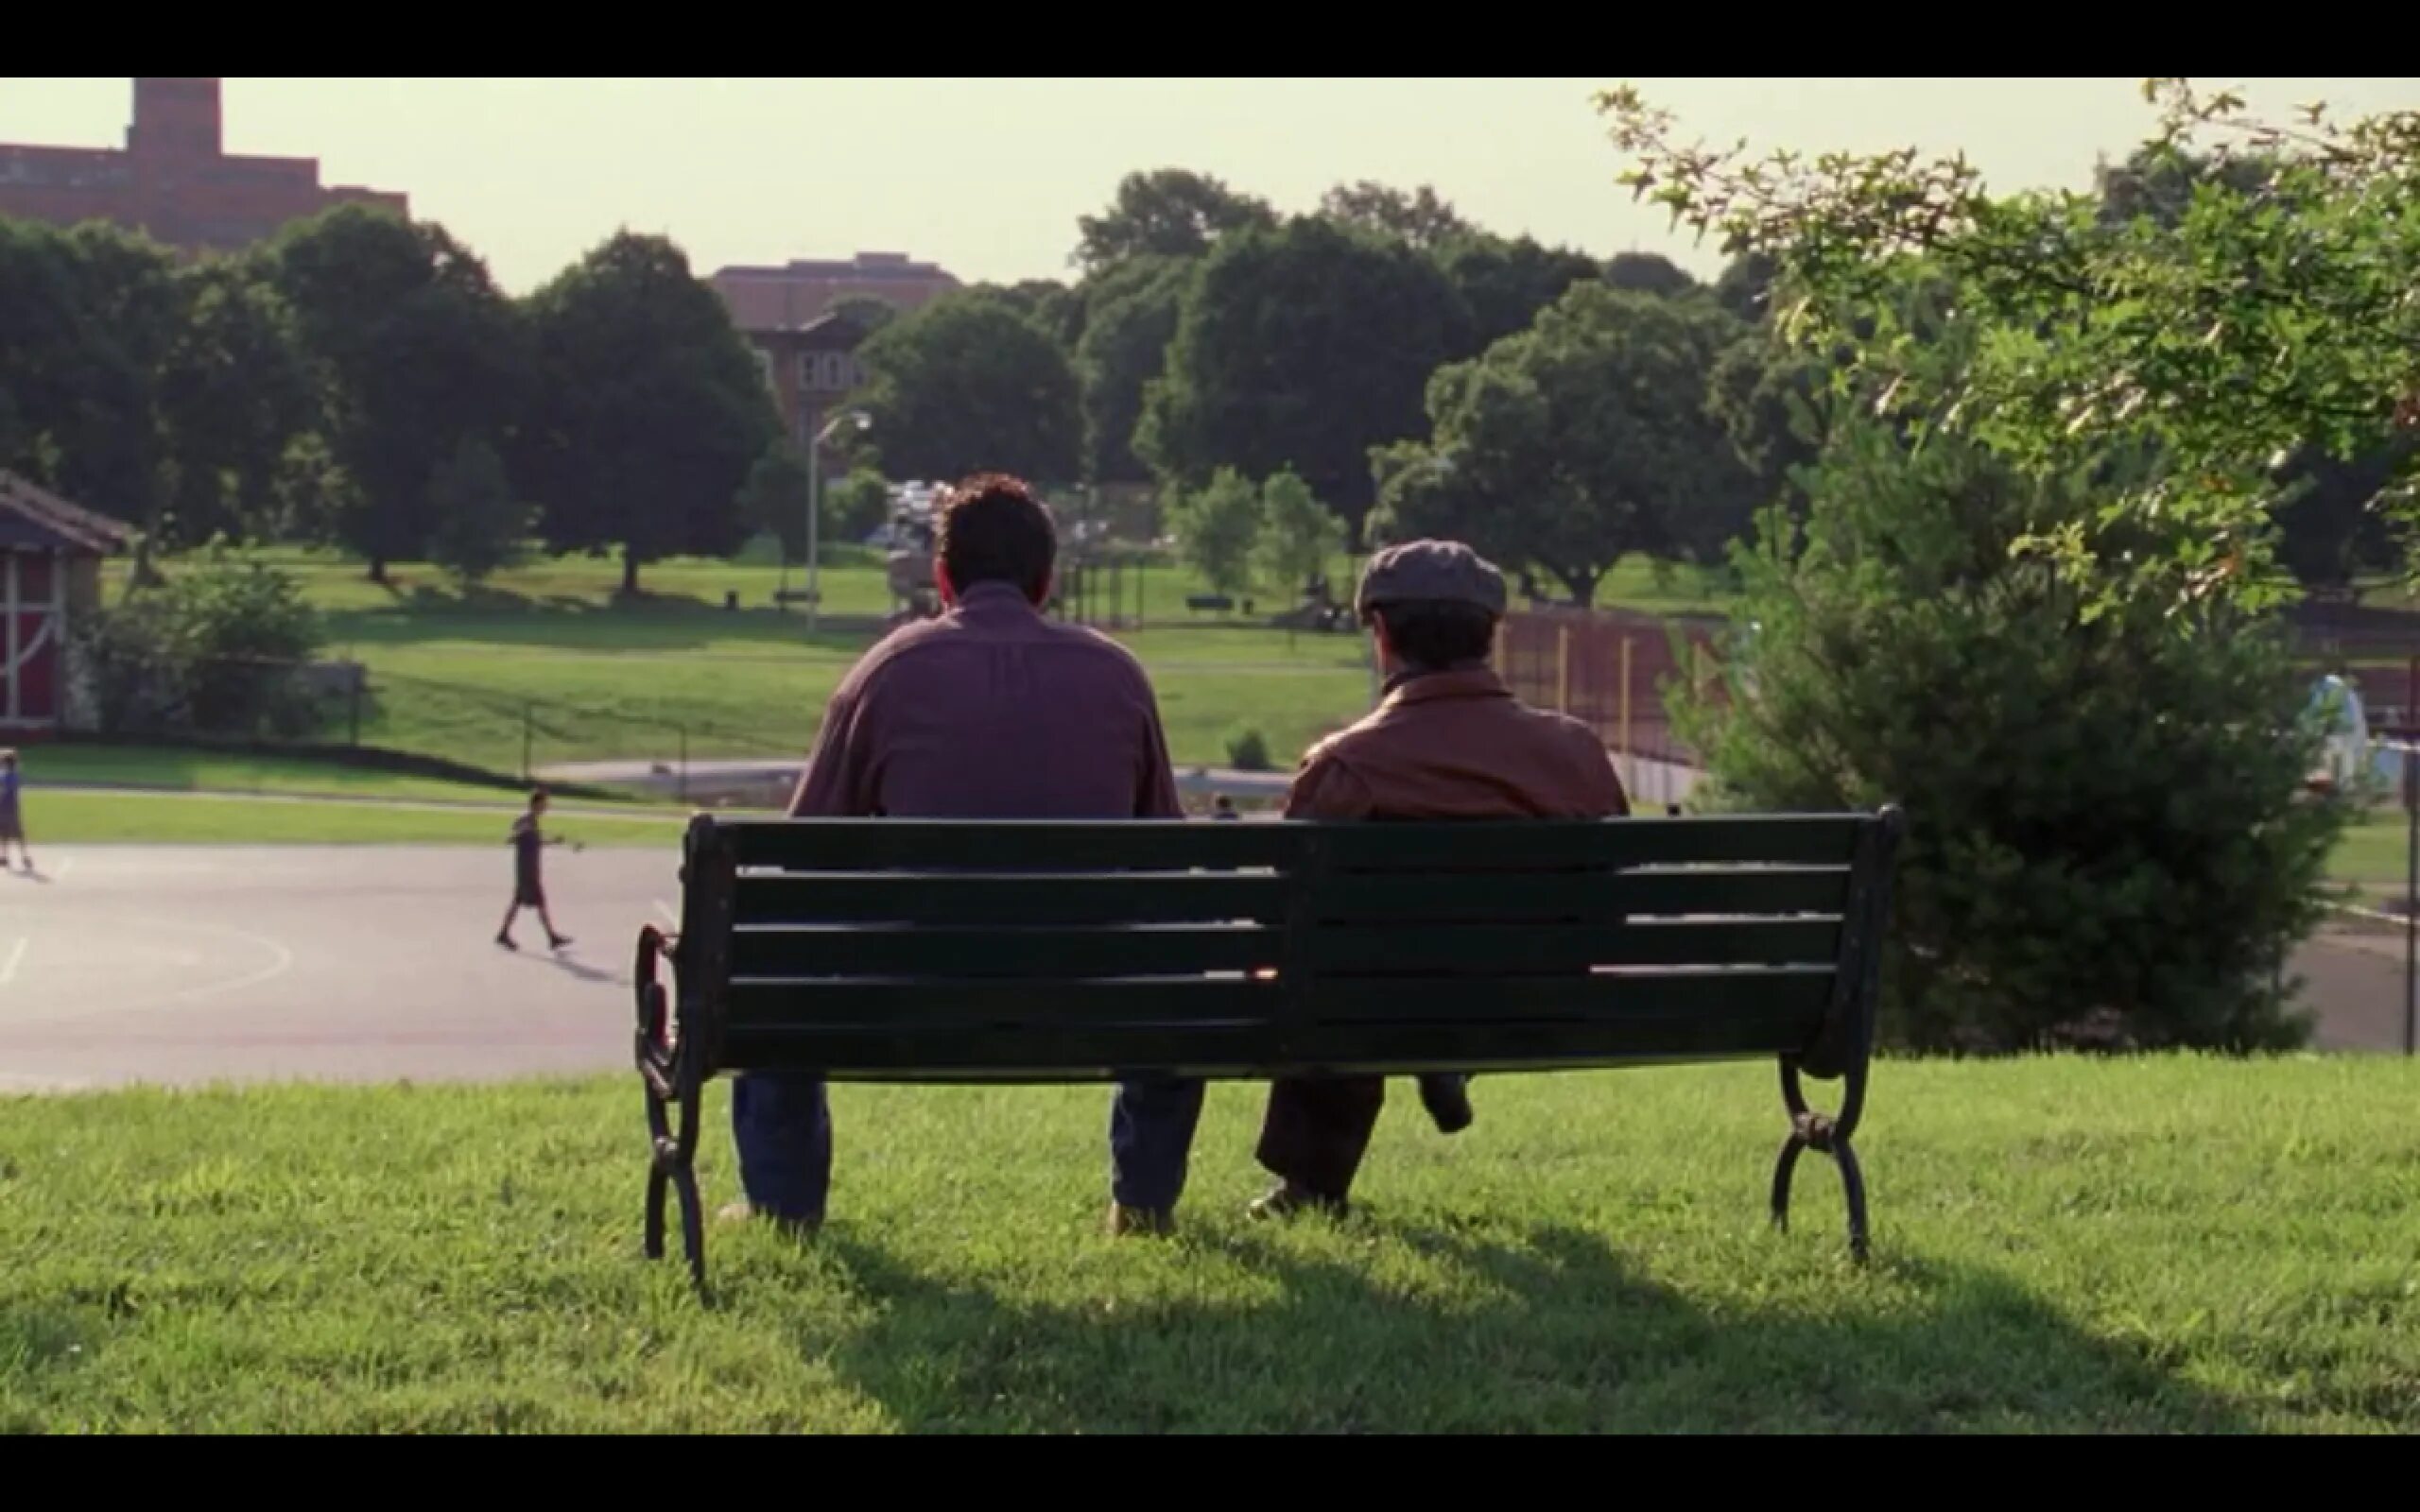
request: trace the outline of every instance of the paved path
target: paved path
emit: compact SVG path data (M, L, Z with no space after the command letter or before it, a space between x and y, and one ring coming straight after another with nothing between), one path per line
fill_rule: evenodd
M543 950L535 919L521 919L522 953L510 954L490 942L508 893L509 859L500 848L45 847L46 881L0 875L0 1093L142 1082L193 1084L225 1080L467 1080L622 1071L629 1066L630 954L637 928L678 904L677 839L668 833L663 848L550 852L547 879L561 922L579 941L561 956ZM2394 1050L2402 1042L2400 940L2328 937L2309 945L2293 963L2322 1016L2321 1048Z
M2322 1050L2400 1052L2404 1045L2407 1005L2401 930L2331 929L2311 939L2292 958L2289 973L2303 980L2302 1001L2320 1015L2314 1043Z
M548 884L560 922L579 942L560 957L544 951L536 919L522 917L517 955L491 943L509 893L509 855L486 849L69 847L43 853L47 881L0 876L0 1091L106 1085L131 1081L473 1079L616 1070L629 1065L631 950L638 927L678 899L676 830L661 849L549 852Z

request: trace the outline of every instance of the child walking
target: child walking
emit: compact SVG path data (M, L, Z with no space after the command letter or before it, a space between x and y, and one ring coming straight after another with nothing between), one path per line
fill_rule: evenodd
M522 907L537 910L552 949L560 951L573 943L572 938L558 932L552 923L543 885L541 856L544 847L562 844L562 839L544 836L539 824L548 805L548 796L543 787L530 792L527 811L513 821L509 838L515 853L515 881L513 898L494 942L509 950L518 950L510 931Z

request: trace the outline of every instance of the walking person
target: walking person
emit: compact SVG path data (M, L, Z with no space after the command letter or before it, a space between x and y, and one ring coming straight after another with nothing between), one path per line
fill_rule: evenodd
M7 868L9 845L13 841L22 859L24 871L30 876L36 871L26 845L22 815L21 776L17 752L13 749L0 750L0 871Z
M540 824L550 800L544 787L531 791L527 811L513 821L509 838L515 854L515 881L513 897L494 942L510 951L518 948L511 932L520 910L526 907L537 911L552 950L560 951L574 943L570 936L561 934L553 925L543 885L542 853L544 848L564 843L561 837L545 837Z

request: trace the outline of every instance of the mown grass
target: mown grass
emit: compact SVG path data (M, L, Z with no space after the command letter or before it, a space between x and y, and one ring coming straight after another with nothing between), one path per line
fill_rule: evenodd
M2383 809L2345 831L2330 859L2330 874L2337 879L2379 887L2390 884L2399 892L2406 881L2409 860L2410 833L2408 817L2399 812Z
M1270 1229L1242 1218L1257 1089L1214 1089L1177 1242L1101 1239L1103 1091L838 1088L838 1174L832 1225L807 1248L752 1229L713 1237L717 1307L697 1304L677 1267L636 1258L641 1131L626 1080L503 1088L145 1092L0 1102L0 1431L2420 1431L2420 1127L2410 1118L2420 1073L2405 1061L2312 1058L1883 1065L1863 1142L1876 1211L1876 1263L1861 1274L1844 1263L1837 1184L1819 1161L1804 1170L1796 1231L1770 1233L1760 1211L1779 1119L1767 1066L1481 1081L1475 1129L1441 1139L1407 1095L1382 1123L1354 1219ZM711 1200L734 1194L719 1091L705 1148Z
M295 845L503 844L517 804L491 804L478 808L391 806L386 803L301 799L27 791L24 819L38 862L48 846L93 843ZM549 815L547 833L598 847L677 846L683 817L678 811L609 816L566 807Z
M366 744L443 756L504 772L582 760L677 757L685 735L690 755L756 757L804 749L833 687L873 638L862 627L808 634L804 614L772 609L778 567L685 558L649 565L639 601L618 600L619 571L612 560L573 557L536 561L466 592L425 564L397 563L386 587L368 582L359 564L320 553L278 552L273 558L297 575L327 621L331 652L369 665L377 695L361 712L359 737ZM1152 673L1175 760L1191 766L1223 763L1228 736L1245 727L1259 728L1276 762L1288 765L1312 739L1366 713L1373 685L1358 636L1290 633L1184 608L1204 587L1188 569L1165 566L1129 574L1121 596L1128 615L1142 610L1145 626L1117 632ZM877 617L890 609L883 569L863 553L844 549L821 576L826 613ZM1650 563L1634 559L1608 576L1604 602L1703 611L1716 603L1690 574L1657 578ZM1340 559L1332 580L1350 583L1347 564ZM742 609L725 610L724 593L738 593Z

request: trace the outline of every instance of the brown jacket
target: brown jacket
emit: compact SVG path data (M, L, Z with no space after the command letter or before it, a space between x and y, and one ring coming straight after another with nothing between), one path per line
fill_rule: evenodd
M1606 748L1592 730L1567 716L1525 706L1515 699L1493 671L1483 668L1425 674L1399 682L1371 715L1307 751L1289 789L1286 816L1307 819L1405 819L1598 818L1626 816L1630 809Z

